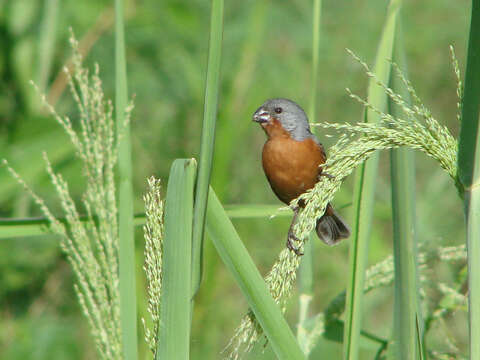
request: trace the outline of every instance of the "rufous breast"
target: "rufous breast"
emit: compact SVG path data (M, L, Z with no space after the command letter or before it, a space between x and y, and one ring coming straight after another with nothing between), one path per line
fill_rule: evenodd
M319 166L325 162L325 154L321 145L311 138L300 141L295 140L290 137L289 133L282 128L280 124L274 122L271 129L264 128L269 138L263 147L262 158L262 163L265 173L273 191L278 197L282 201L287 204L294 199L315 185L321 172Z

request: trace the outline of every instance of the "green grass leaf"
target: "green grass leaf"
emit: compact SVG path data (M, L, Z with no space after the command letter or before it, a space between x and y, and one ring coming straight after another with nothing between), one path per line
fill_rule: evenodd
M344 339L344 358L350 360L358 359L362 314L363 292L365 272L366 267L373 210L374 192L378 166L378 154L374 154L369 160L360 166L357 175L354 199L354 211L355 217L352 232L350 254L350 277L347 288L347 292ZM394 0L389 5L380 43L377 52L374 72L381 81L387 84L390 76L391 65L388 59L392 58L394 40L397 23L397 18L400 2ZM385 111L387 104L387 96L382 88L370 79L368 94L368 101L380 110ZM365 117L365 122L379 122L380 116L370 110L366 110Z
M480 274L478 270L480 266L480 145L479 118L480 94L480 1L472 1L470 32L464 85L464 93L462 105L461 128L460 133L458 159L458 168L460 181L464 187L466 226L468 257L469 319L469 340L470 359L480 359Z
M124 19L123 0L115 0L115 113L117 129L117 139L119 139L118 168L118 187L119 235L120 239L119 254L120 294L122 341L123 350L125 359L136 360L138 343L137 338L136 298L135 285L135 260L134 237L133 210L132 163L130 133L130 126L125 121L125 110L127 106L127 84L125 50L123 17Z
M22 218L0 219L0 239L20 237L40 236L51 233L50 229L48 228L49 222L45 217L37 217L35 218ZM233 204L224 206L227 215L232 219L246 219L272 217L291 217L290 211L284 210L275 205L259 204ZM135 226L141 226L145 224L145 213L135 214L133 221ZM62 217L57 217L58 221L68 227L66 219ZM82 222L87 220L87 216L83 216L79 218Z
M163 267L162 272L163 276L160 312L159 337L157 346L156 359L169 359L188 360L190 351L191 303L191 268L193 205L193 198L196 164L195 159L176 159L172 165L168 183L165 207L163 254Z
M314 268L313 257L315 236L310 234L309 239L304 246L304 255L299 267L299 285L300 289L299 304L299 318L297 328L297 339L303 351L307 353L308 340L307 342L308 334L306 328L306 322L310 303L312 299L313 291L313 278ZM312 19L312 78L310 98L309 111L308 115L310 122L316 122L317 102L318 74L319 57L320 37L321 7L322 3L321 0L314 0L313 4Z
M413 150L402 148L390 150L392 198L392 209L395 279L394 283L395 289L394 312L394 349L397 359L417 359L417 346L422 348L423 336L423 324L420 306L418 276L416 235L415 230L415 167ZM406 72L406 64L401 29L400 25L396 33L393 56L393 61L398 64L402 71ZM396 76L391 75L390 88L409 102L410 96L402 81ZM390 112L393 116L402 117L403 113L399 106L389 99ZM417 319L419 326L420 333L417 332ZM419 343L418 339L422 339Z
M41 27L40 26L38 53L38 65L36 82L41 92L45 92L48 80L50 75L55 49L55 42L57 33L56 29L57 19L59 11L59 0L48 0L44 2L44 9Z
M207 231L223 261L236 280L267 337L275 353L279 359L292 360L305 358L299 346L279 307L274 301L267 288L264 280L258 271L254 263L217 197L214 191L210 188L207 212Z
M205 218L212 165L215 137L215 129L217 113L219 90L221 57L223 30L223 16L224 0L212 0L211 11L210 37L208 63L206 81L203 122L198 174L196 182L193 234L193 242L192 293L196 293L200 285L202 274L202 247L205 223Z

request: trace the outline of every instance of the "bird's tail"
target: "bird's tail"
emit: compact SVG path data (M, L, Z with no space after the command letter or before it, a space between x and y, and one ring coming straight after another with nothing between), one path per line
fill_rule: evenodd
M339 241L350 236L350 229L343 219L338 215L329 203L324 215L318 219L316 226L316 231L319 238L326 244L330 246L336 245Z

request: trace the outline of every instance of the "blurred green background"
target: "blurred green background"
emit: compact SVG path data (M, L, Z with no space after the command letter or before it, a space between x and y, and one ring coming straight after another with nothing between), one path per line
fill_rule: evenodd
M60 215L60 208L46 174L41 154L45 149L58 172L64 174L75 197L80 200L83 186L80 167L66 135L41 106L30 80L34 80L61 114L69 114L75 123L76 112L61 70L69 60L68 27L72 27L84 50L87 64L99 63L107 97L113 98L114 80L113 51L113 10L111 1L87 0L72 2L53 0L0 0L0 158L6 158L28 183ZM226 1L220 99L212 184L224 204L280 204L270 189L261 168L260 155L265 133L250 121L252 112L268 97L288 97L307 108L311 81L311 1L285 1ZM182 157L196 157L199 151L208 42L210 2L197 0L185 1L127 1L126 22L127 65L129 92L135 95L132 131L136 212L143 212L142 195L146 187L146 178L152 174L166 181L172 160ZM54 236L0 240L0 359L94 359L96 353L73 291L73 276ZM450 62L448 46L453 44L463 69L470 2L441 0L416 1L407 0L402 15L409 75L420 96L437 119L457 135L455 79ZM344 51L350 48L369 63L373 62L388 2L367 0L354 2L324 1L322 11L318 106L319 121L354 122L362 119L362 108L346 96L345 87L365 96L367 82L362 70ZM217 359L247 307L240 291L207 239L205 253L205 277L194 307L192 346L192 359ZM432 160L417 154L417 214L418 236L426 248L458 244L464 239L462 205L450 180ZM348 240L333 249L315 241L315 295L312 308L319 313L345 287L348 268ZM262 273L266 273L284 245L290 218L235 220L238 231ZM369 261L372 265L392 253L388 155L384 153L381 160ZM366 297L364 328L385 338L391 334L393 290L389 288L372 292ZM0 216L4 218L39 216L39 210L21 188L0 168ZM434 328L427 339L430 348L442 348L447 327L462 350L467 340L467 323L463 314L453 314L444 327ZM137 229L137 252L139 315L145 315L142 232ZM340 358L341 345L322 340L312 358L321 353L327 358ZM352 197L352 178L336 196L336 206L348 204ZM444 267L430 273L434 281L453 282L451 269ZM297 297L293 296L286 317L295 325ZM377 348L366 342L361 354L366 359L371 359ZM318 137L328 148L336 139L319 132ZM149 356L142 339L141 358ZM341 211L347 220L352 219L347 207ZM144 338L141 324L139 337Z

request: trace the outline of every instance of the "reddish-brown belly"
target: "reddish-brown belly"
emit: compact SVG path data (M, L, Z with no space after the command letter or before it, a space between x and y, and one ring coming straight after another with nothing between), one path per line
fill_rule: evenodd
M280 200L287 204L292 200L296 198L307 190L313 187L318 180L318 176L320 172L319 165L325 162L325 158L322 148L315 142L311 139L301 141L297 141L290 138L271 138L265 143L262 154L262 162L265 173L272 189Z

